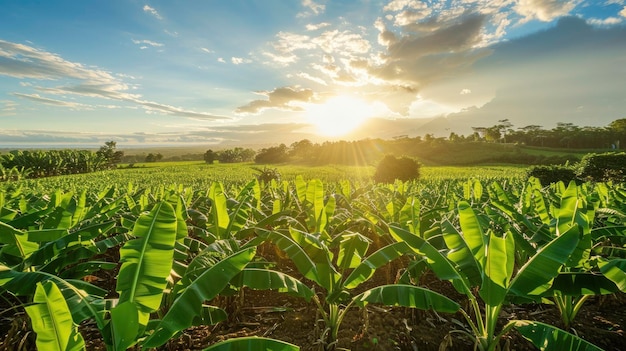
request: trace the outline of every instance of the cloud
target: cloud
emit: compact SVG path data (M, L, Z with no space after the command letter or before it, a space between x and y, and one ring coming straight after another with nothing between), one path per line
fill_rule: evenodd
M252 60L239 57L231 57L231 62L235 65L245 64L252 63Z
M460 91L460 95L464 95L471 94L471 90L466 88L465 88Z
M580 0L569 0L565 1L561 0L521 0L514 5L514 10L519 14L523 16L522 23L535 19L545 22L549 22L560 17L567 16L580 2Z
M137 105L143 108L148 112L158 112L170 115L198 119L227 119L228 117L202 112L193 111L182 108L147 100L136 94L129 92L133 87L124 82L118 76L99 69L87 68L79 63L68 61L56 54L51 53L29 46L0 40L0 74L20 79L31 79L60 82L58 86L39 86L29 83L27 87L34 89L38 92L55 95L63 95L70 94L79 96L121 101ZM86 108L87 105L64 101L34 94L13 93L17 96L41 103L72 108Z
M32 94L12 93L12 95L23 98L49 105L58 106L69 107L75 109L83 109L88 108L90 106L79 103L60 100L43 97L37 94Z
M15 115L17 109L17 105L18 104L13 101L9 100L0 100L0 116L6 116Z
M206 53L210 54L214 53L214 51L204 47L201 47L200 50Z
M327 22L321 22L323 23L313 24L307 24L306 26L306 30L309 31L314 31L330 26L331 24Z
M302 3L301 3L303 7L307 8L307 10L299 13L298 12L297 17L309 17L309 16L322 14L325 10L325 5L316 3L315 1L311 0L302 0Z
M161 20L163 19L161 15L157 12L157 10L153 8L148 5L146 5L143 7L143 11L149 13L159 20Z
M486 89L493 91L493 95L484 105L470 108L447 117L455 128L464 128L463 133L469 132L471 126L491 126L504 117L509 119L517 127L534 124L550 129L558 122L569 122L584 126L592 125L605 126L615 119L622 118L626 109L626 101L623 93L626 89L626 79L623 59L626 55L626 28L622 26L595 28L578 17L561 18L551 29L494 46L492 55L475 64L472 72L445 82L437 92L424 91L428 98L446 102L445 98L456 99L447 94L448 90L461 86L472 89L472 94L462 98L472 98L476 89L479 94Z
M609 26L618 24L622 22L623 20L622 18L612 17L608 17L604 19L592 18L588 19L587 22L592 25L599 26Z
M619 13L619 15L626 18L626 6L624 6L622 10Z
M311 101L314 96L312 89L301 89L297 87L283 87L281 88L277 88L272 91L257 92L257 94L262 95L267 97L267 100L255 100L243 106L238 107L235 112L238 114L255 114L267 109L275 109L291 111L302 111L302 107L297 104Z
M141 45L142 50L143 49L148 47L144 46L147 45L154 47L163 47L164 45L164 44L148 40L139 40L131 39L134 44Z

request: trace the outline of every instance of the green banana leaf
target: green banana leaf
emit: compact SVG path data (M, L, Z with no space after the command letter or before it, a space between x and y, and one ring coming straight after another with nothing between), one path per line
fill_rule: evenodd
M452 261L457 267L467 278L471 286L479 286L482 281L481 267L471 251L464 237L447 219L441 222L441 227L445 243L449 250L446 254L448 259Z
M460 308L459 304L443 295L427 289L411 285L394 284L377 287L366 291L356 296L353 300L356 305L362 307L369 303L378 303L389 306L400 306L427 310L432 309L439 312L456 313Z
M298 351L301 349L297 346L283 341L261 337L256 337L243 337L231 339L221 342L204 349L203 351L248 351L252 350L275 351Z
M476 215L468 202L460 201L458 205L459 220L463 237L464 237L466 243L472 254L481 267L485 258L485 249L488 239L482 231L482 227Z
M479 291L480 296L487 305L495 307L501 305L505 299L511 278L513 274L515 259L515 244L513 235L507 232L503 238L497 236L493 233L491 233L482 271L483 275L482 285Z
M242 271L247 264L251 261L255 254L255 248L251 248L239 251L216 264L208 269L194 280L177 296L169 310L158 324L152 334L148 336L142 346L149 348L161 346L177 333L189 327L193 324L194 318L202 313L203 302L210 300L219 294L238 273Z
M72 317L65 299L56 285L51 281L47 281L43 283L38 283L33 300L34 304L24 308L32 321L32 325L33 329L37 335L36 343L38 350L63 351L76 351L85 349L85 344L82 336L78 331L77 327L73 322Z
M298 280L284 273L267 269L255 268L245 268L242 272L235 277L230 283L238 287L248 287L257 290L276 290L279 292L283 292L298 297L303 297L308 303L314 294L314 292L304 284Z
M227 208L227 201L224 193L222 184L218 182L213 182L209 192L209 197L211 201L211 216L210 220L211 224L209 228L217 239L224 239L226 234L226 229L228 226L230 221Z
M518 330L523 337L531 342L538 348L543 351L557 351L561 350L574 351L602 351L602 349L588 342L581 338L550 325L534 321L520 320L515 322L514 328Z
M72 315L75 324L77 324L88 318L94 318L101 329L104 325L103 310L104 306L101 302L107 292L104 290L85 282L78 280L65 280L51 274L43 272L20 272L12 270L5 266L0 265L0 286L13 294L17 296L29 296L34 294L38 285L52 280L62 293Z
M626 292L626 259L612 259L612 260L600 262L598 265L603 275L615 283L622 292Z
M405 254L413 252L411 248L404 242L397 242L386 246L378 250L362 261L360 265L356 267L344 281L344 287L351 289L356 287L373 276L375 270L396 259L404 255Z
M616 284L604 275L594 272L561 272L554 280L550 289L546 292L545 296L552 296L556 293L567 296L599 295L612 294L620 290ZM626 275L622 280L622 281L626 280Z
M370 241L368 238L358 233L343 232L340 236L339 234L340 239L339 250L337 258L337 264L343 272L348 269L357 267L361 262L368 249Z
M444 280L450 280L457 291L464 294L472 294L469 282L463 272L459 272L452 262L427 241L418 236L398 227L392 225L389 228L390 235L397 241L406 243L415 253L424 257L428 265L438 278Z
M155 311L160 307L163 292L167 284L166 280L170 273L173 260L174 244L176 239L177 225L177 217L173 207L168 203L163 201L156 204L150 213L140 216L137 220L133 229L133 235L137 238L127 242L120 250L120 258L121 266L118 276L116 289L120 295L119 302L131 301L137 304L143 312L148 313Z
M577 247L579 240L579 229L576 223L566 231L541 248L528 262L521 267L516 275L511 282L509 291L514 294L523 297L530 295L540 295L550 288L553 278L557 276L561 267L566 263L572 253Z

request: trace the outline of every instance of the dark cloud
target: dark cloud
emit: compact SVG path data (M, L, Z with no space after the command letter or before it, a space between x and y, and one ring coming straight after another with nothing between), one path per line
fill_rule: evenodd
M238 107L235 112L239 114L255 114L270 108L275 109L293 111L300 111L303 109L297 105L297 103L310 102L314 94L311 89L304 89L288 87L280 87L282 88L277 88L272 91L260 92L257 94L267 96L267 100L255 100L243 106Z

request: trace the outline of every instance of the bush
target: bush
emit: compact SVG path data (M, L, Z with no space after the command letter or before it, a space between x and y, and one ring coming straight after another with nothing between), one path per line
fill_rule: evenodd
M527 172L527 178L534 177L538 179L543 186L546 186L552 183L556 183L562 180L566 185L572 180L577 180L575 169L569 166L559 166L556 165L552 166L535 166L530 168Z
M408 157L397 158L392 155L386 155L379 163L376 169L376 171L373 177L375 182L386 183L391 183L397 180L406 181L420 178L419 175L420 163L413 159Z
M620 153L608 152L610 153L596 154L587 154L582 158L577 171L577 176L582 179L597 182L612 181L621 182L626 181L626 153L622 152Z

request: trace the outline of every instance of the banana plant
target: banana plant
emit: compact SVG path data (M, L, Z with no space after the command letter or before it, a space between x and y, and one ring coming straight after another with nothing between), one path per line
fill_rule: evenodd
M433 309L440 312L454 313L459 309L459 305L448 298L430 290L413 286L397 284L378 286L352 297L350 291L370 279L378 268L412 251L405 243L390 244L367 256L369 244L369 240L358 233L345 233L336 240L339 244L336 255L319 234L313 234L292 228L271 231L261 228L256 229L259 236L281 249L293 262L304 278L314 282L319 290L312 297L325 326L320 337L320 348L324 350L336 350L338 333L342 322L347 312L354 306L364 307L368 303L377 303L393 306L401 306L422 309Z
M557 228L557 237L543 246L523 265L515 270L515 240L510 231L499 235L491 230L484 232L484 223L466 201L461 201L457 208L460 230L447 220L442 222L443 237L448 248L447 252L441 252L427 241L398 226L390 226L390 234L399 242L405 243L425 259L432 271L442 280L449 280L459 292L467 295L470 311L461 310L471 332L464 332L474 340L477 348L484 351L499 350L499 342L503 335L516 326L514 321L509 322L501 330L497 330L497 320L502 307L512 299L532 301L540 299L542 294L549 289L553 280L577 248L581 237L578 223L572 223L566 230L562 231L565 227ZM473 294L473 288L478 289L478 297ZM480 306L480 299L484 304L484 313Z

